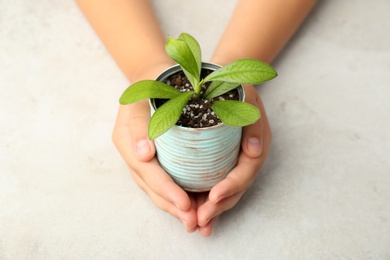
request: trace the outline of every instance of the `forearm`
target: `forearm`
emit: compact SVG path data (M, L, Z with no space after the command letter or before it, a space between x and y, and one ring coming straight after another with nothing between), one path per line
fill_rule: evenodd
M212 58L213 62L223 65L239 58L255 58L270 63L274 60L291 37L301 24L316 2L316 0L238 0L237 6L231 19L222 37Z
M168 66L172 63L171 59L167 56L164 48L165 44L165 39L160 29L149 0L76 0L88 20L120 68L129 80L133 82L148 77L154 77L153 73L158 73L161 68Z

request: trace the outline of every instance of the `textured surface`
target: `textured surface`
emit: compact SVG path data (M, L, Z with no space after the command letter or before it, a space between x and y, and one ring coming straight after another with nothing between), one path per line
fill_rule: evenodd
M0 6L0 259L323 259L390 259L390 39L389 0L378 0L373 3L363 0L340 1L336 0L322 1L275 64L280 77L258 88L267 108L274 136L270 157L256 181L240 203L217 222L214 235L206 240L197 234L186 234L179 222L156 208L132 180L125 165L111 143L111 133L116 114L118 97L128 84L73 2L59 0L45 1L1 0ZM166 33L176 36L184 30L198 38L204 50L205 61L209 58L234 6L234 1L198 1L199 7L177 0L155 1L161 23Z

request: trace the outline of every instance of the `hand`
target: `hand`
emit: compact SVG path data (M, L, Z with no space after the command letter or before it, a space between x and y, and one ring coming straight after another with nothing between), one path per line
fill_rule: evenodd
M195 203L182 188L175 184L168 174L161 168L155 157L155 147L153 142L149 140L147 136L150 113L149 102L146 100L129 105L120 105L113 133L113 142L130 169L131 175L136 182L149 196L156 206L172 215L181 221L189 232L195 232L197 225L196 212L194 207ZM150 72L141 78L154 78L154 73ZM161 67L153 70L157 72L162 71Z
M120 106L113 134L113 141L121 155L128 165L133 178L136 182L149 196L156 206L174 216L182 222L188 232L193 232L199 229L199 233L203 236L209 236L212 232L212 227L219 215L223 212L233 207L253 182L267 155L271 136L267 119L260 99L255 89L251 87L245 90L249 98L247 102L257 106L261 110L262 118L256 124L243 128L242 149L237 167L230 173L226 179L218 184L208 193L187 193L179 187L159 165L155 156L155 148L153 142L147 139L147 128L150 116L149 103L145 101L130 105ZM263 141L266 145L261 145Z
M242 145L242 150L239 156L238 164L229 174L225 179L213 187L210 192L197 195L197 216L199 233L203 236L207 236L211 235L213 226L219 215L235 206L242 196L254 181L268 154L271 141L271 132L267 117L261 100L256 90L253 86L245 86L246 102L256 106L261 110L261 119L254 124L243 128Z

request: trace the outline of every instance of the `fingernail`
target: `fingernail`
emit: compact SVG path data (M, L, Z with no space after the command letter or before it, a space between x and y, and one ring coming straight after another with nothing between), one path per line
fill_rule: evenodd
M144 139L143 140L139 140L136 145L136 150L137 154L139 157L143 157L149 155L150 151L150 146L148 141Z
M259 138L255 137L252 137L248 138L248 149L251 153L259 155L262 153L262 147L261 140Z
M217 203L224 199L225 197L225 195L221 195L221 196L217 198L215 203Z
M203 226L205 226L209 223L211 219L209 219L205 222L207 223Z
M205 222L207 223L203 226L207 226L209 223L211 226L212 227L213 226L217 218L218 217L212 217L214 218L210 218Z

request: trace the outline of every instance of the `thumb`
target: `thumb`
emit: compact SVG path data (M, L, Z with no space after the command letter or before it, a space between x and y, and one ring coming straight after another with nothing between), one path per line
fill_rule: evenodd
M132 145L134 157L140 161L146 162L150 160L154 157L155 153L155 147L153 141L149 140L148 135L148 126L150 118L150 110L148 101L144 100L130 105L122 105L119 110L116 124L116 128L122 128L122 132L124 132L128 139L131 139L126 142Z
M153 142L146 138L147 139L141 139L137 141L136 140L135 151L136 149L135 153L138 160L144 162L149 161L153 158L155 154L155 150Z
M265 115L263 106L259 96L256 90L253 86L246 86L245 91L247 95L246 103L247 102L255 106L259 109L261 113L261 117L258 121L251 125L247 126L243 128L242 145L243 152L249 157L254 158L258 157L262 154L263 148L263 122Z
M137 106L131 107L130 120L131 124L129 128L133 142L135 151L135 155L138 160L145 162L150 160L154 157L155 153L155 147L153 141L149 140L148 135L148 126L150 118L150 109L148 101L144 101L140 104L133 104Z
M242 148L244 152L248 157L255 158L261 156L263 149L262 139L261 136L262 136L261 131L262 133L261 124L261 120L259 120L258 123L248 126L243 129L242 146Z

